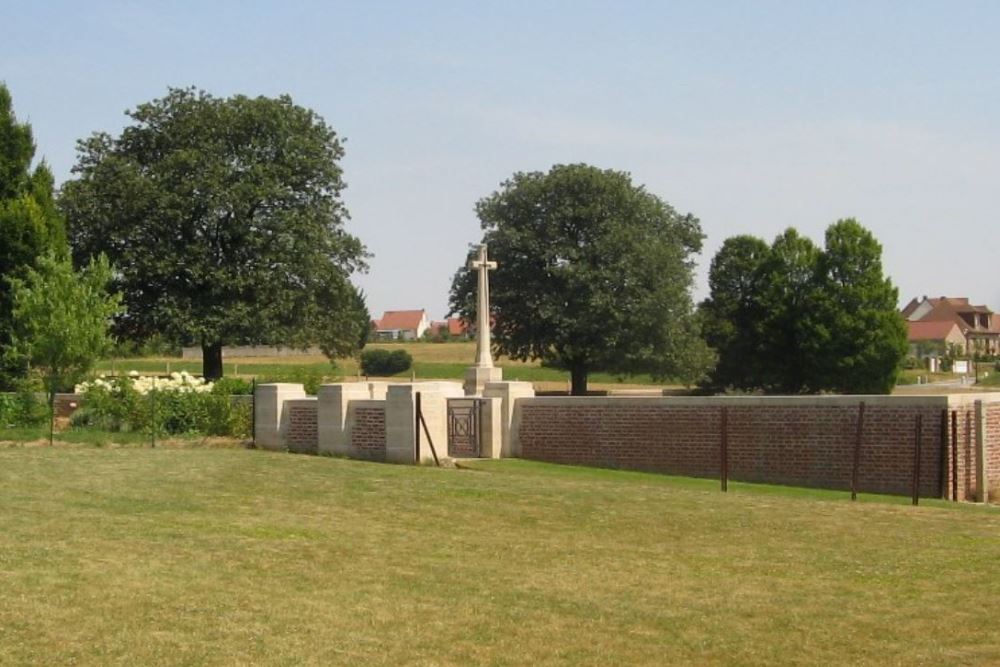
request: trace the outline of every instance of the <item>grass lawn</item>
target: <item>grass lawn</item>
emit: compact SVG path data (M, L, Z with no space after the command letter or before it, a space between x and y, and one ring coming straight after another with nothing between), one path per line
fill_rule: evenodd
M322 355L299 355L286 357L253 357L225 359L224 374L265 379L276 378L292 381L289 376L299 373L310 373L325 376L331 381L339 377L350 379L358 375L358 360L352 358L338 359L336 369ZM475 343L470 341L446 343L403 342L399 343L375 343L367 345L365 349L407 350L413 358L412 374L419 379L440 379L463 380L466 369L475 362ZM104 360L97 365L98 372L126 373L133 370L143 373L164 373L183 370L200 375L202 368L202 361L163 357ZM540 389L566 388L569 378L569 372L543 367L538 362L523 362L500 358L495 361L504 369L504 379L527 381L544 384ZM648 385L655 384L650 376L643 375L621 378L605 373L592 373L589 381L594 388L611 388L627 385ZM396 376L408 380L411 376L410 370Z
M194 447L209 444L215 447L225 446L236 447L241 446L241 441L236 438L193 435L179 435L157 434L154 440L149 433L137 432L113 432L87 427L74 427L55 430L54 442L62 446L91 446L95 447L118 446L147 446ZM0 447L12 447L48 445L49 427L45 425L28 427L0 427Z
M233 449L6 447L0 456L0 664L334 664L423 665L842 664L1000 664L1000 511L929 503L918 508L878 501L853 504L843 494L741 485L722 495L715 482L510 461L473 463L474 471L419 468Z

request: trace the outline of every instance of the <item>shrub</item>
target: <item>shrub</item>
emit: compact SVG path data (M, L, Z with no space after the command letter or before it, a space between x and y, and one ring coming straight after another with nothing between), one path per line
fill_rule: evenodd
M0 428L9 427L36 426L46 421L48 417L48 411L44 403L36 397L35 388L29 382L18 382L18 391L13 393L0 394Z
M409 370L412 365L412 357L405 349L391 351L382 349L364 351L361 356L361 370L364 375L379 376L391 376Z
M221 378L214 383L212 387L212 393L220 395L230 396L235 395L250 395L253 390L251 382L240 378Z
M336 379L332 376L327 376L320 372L303 368L292 368L287 371L278 373L273 373L257 379L257 384L270 383L295 383L302 384L307 395L316 395L320 385L329 380Z
M231 380L219 387L183 373L175 373L168 379L135 376L106 379L100 378L78 386L77 391L85 396L84 406L75 414L71 421L74 426L90 426L110 431L153 431L165 434L194 434L245 437L249 436L251 407L247 401L236 403L228 391L249 390L249 383L241 380Z

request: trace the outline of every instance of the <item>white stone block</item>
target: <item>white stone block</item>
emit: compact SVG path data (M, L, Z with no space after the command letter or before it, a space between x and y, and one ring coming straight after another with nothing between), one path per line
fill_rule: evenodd
M515 423L515 411L517 399L530 398L536 396L531 382L509 381L487 383L482 393L486 397L495 397L501 399L501 431L502 445L500 453L501 457L520 456Z
M307 395L302 384L288 383L257 384L256 390L255 413L255 440L258 448L273 450L281 450L285 448L283 436L283 430L287 428L287 412L285 408L285 401L303 398Z
M318 453L325 454L349 455L349 425L347 420L350 401L369 399L371 390L366 383L339 383L320 386L318 393Z

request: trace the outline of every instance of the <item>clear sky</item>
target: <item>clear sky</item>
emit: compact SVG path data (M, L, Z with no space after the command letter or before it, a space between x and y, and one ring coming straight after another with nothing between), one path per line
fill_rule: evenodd
M707 236L694 296L704 297L707 265L725 237L748 232L769 240L790 225L821 243L824 228L839 217L855 216L883 242L885 267L906 302L911 296L967 296L1000 311L1000 230L997 213L1000 167L1000 2L952 2L502 2L19 2L0 0L0 78L9 86L18 117L32 122L39 151L63 182L75 161L75 141L99 129L117 134L125 122L124 110L164 94L168 86L198 86L218 96L289 93L297 103L313 108L347 139L344 166L351 229L374 254L369 274L358 277L376 317L385 309L426 308L433 319L445 315L450 278L481 233L472 206L516 171L545 170L555 163L583 162L624 171L679 210L699 216Z

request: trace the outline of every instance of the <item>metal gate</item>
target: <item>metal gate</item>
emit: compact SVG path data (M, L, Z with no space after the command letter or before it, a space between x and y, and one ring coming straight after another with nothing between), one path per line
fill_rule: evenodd
M449 399L447 403L448 427L448 455L452 457L480 457L481 446L482 401L475 399Z

